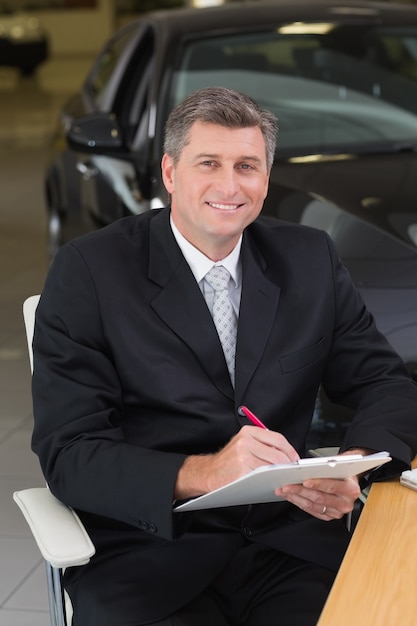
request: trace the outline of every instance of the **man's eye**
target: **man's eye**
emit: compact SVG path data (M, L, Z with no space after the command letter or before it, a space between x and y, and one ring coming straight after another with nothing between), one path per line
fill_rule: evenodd
M248 170L252 169L252 166L247 163L243 163L240 165L241 169Z

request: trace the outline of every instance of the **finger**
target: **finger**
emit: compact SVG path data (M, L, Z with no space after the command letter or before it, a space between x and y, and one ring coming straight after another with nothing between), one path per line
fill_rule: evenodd
M355 499L327 493L322 491L306 488L302 485L288 485L278 490L275 493L306 512L320 518L326 517L328 519L338 519L351 512L354 506ZM323 514L324 507L326 508Z
M292 493L282 494L286 501L296 506L310 515L319 519L328 521L331 519L339 519L344 515L337 508L333 508L329 503L325 504L323 499L315 501L305 497L303 497L302 493L298 493L290 492Z
M254 440L264 445L265 449L258 448L258 453L266 455L269 463L278 463L295 462L299 460L299 454L287 439L281 433L273 431L257 428L253 426L243 426L240 432L245 436L249 436Z
M287 497L287 501L296 506L305 512L314 517L321 520L328 521L342 518L347 513L351 510L343 511L337 506L332 506L329 504L323 504L323 501L312 501L299 495Z
M356 476L348 478L342 480L338 479L309 479L303 482L303 486L309 489L339 496L339 497L355 501L359 496L361 491L357 477Z

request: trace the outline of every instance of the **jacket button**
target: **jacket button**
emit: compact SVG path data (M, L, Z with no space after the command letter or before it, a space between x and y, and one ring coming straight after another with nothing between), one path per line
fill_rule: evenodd
M250 537L252 536L252 532L251 528L245 526L243 529L243 533L246 537Z
M148 530L152 533L155 533L157 530L157 526L155 524L151 523L150 522Z

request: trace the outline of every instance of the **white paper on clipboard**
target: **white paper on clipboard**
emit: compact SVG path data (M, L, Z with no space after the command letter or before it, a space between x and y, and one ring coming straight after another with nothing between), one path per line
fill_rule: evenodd
M299 484L310 478L329 478L342 479L366 472L392 460L388 452L380 452L365 456L357 455L340 455L325 457L317 457L302 459L295 463L287 464L269 465L260 467L231 483L211 492L182 503L174 507L174 512L179 512L232 506L239 505L272 502L282 500L273 493L276 489L288 484Z

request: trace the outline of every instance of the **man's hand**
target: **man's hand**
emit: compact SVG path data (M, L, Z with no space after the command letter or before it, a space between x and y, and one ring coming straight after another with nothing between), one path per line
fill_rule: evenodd
M287 485L280 489L276 490L275 494L280 496L315 517L324 520L339 519L353 510L355 500L359 497L360 493L359 481L357 477L353 477L341 480L325 478L326 479L311 479L307 480L301 485Z
M218 453L206 455L192 455L187 458L181 467L178 474L174 496L178 500L201 495L223 486L239 478L258 467L270 464L295 462L300 458L297 452L284 436L276 432L250 426L244 426Z
M359 478L355 476L344 480L326 479L310 479L306 481L301 485L288 485L275 491L275 493L313 516L326 521L334 519L339 519L353 510L355 500L359 497L360 493ZM362 449L352 449L341 454L348 455L357 454L366 455L375 452L374 450Z

